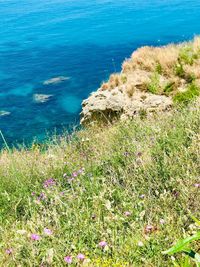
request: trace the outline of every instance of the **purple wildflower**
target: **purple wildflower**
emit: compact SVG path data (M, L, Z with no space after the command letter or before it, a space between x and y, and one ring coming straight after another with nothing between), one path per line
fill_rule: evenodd
M124 215L128 217L129 216L131 215L131 212L127 211L123 213L125 214Z
M195 182L194 187L199 188L200 188L200 183L196 183Z
M101 248L105 248L107 246L107 242L105 241L101 241L99 244L99 245Z
M10 249L6 249L5 252L5 253L9 255L12 254L13 250L12 248L8 248Z
M31 234L31 239L34 241L39 241L40 240L40 236L36 234Z
M145 228L145 233L147 234L148 233L152 233L154 229L155 228L151 225L147 225Z
M146 233L144 234L149 234L157 230L157 227L152 225L147 225L145 228L144 232Z
M82 169L78 170L78 173L81 174L84 172L84 168L80 168Z
M77 259L81 260L79 261L84 261L85 257L85 255L80 253L77 255Z
M44 188L48 188L54 186L56 183L54 179L53 178L49 178L51 179L47 179L44 183L44 185L43 183Z
M44 233L47 235L52 235L53 234L52 230L48 229L49 228L44 228Z
M172 193L174 197L178 198L179 196L179 192L175 190L172 192Z
M34 196L35 196L35 192L32 192L31 195Z
M72 262L72 257L70 256L66 256L65 258L64 256L64 261L69 264L73 263Z
M139 198L144 199L145 197L145 195L143 194L139 196L141 197Z
M73 172L72 175L73 177L77 177L78 175L78 173L77 172Z
M142 156L142 152L138 152L136 155L137 157L141 157Z
M43 200L46 199L46 194L42 192L39 197L39 199Z

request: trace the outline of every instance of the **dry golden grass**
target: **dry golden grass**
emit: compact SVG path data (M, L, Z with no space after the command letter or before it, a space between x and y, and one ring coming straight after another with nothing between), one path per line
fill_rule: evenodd
M197 35L194 39L193 43L192 43L194 51L197 53L199 53L200 49L200 37L198 36Z
M194 75L196 79L200 79L200 60L197 60L194 65L185 65L184 68L185 72L190 75Z
M131 98L133 95L135 91L135 86L132 84L127 84L125 88L125 91L127 95Z
M153 72L154 72L157 65L159 64L162 66L163 72L167 74L168 75L170 75L172 71L172 68L176 63L178 59L179 51L179 47L174 45L168 45L170 46L160 47L143 47L133 53L131 58L132 60L132 64L134 69L138 68Z
M131 98L136 90L146 91L150 91L151 93L164 94L173 96L180 90L187 87L190 83L195 81L199 85L200 75L200 37L196 36L193 41L179 44L172 44L161 47L152 47L146 46L140 48L133 53L130 59L126 60L122 65L122 69L121 73L112 74L107 83L102 84L101 90L111 90L117 87Z

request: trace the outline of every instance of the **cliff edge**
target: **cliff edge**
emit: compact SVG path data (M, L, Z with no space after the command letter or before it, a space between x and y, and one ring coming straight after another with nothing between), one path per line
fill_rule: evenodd
M139 114L147 114L155 112L170 110L175 103L187 103L198 96L200 92L200 37L195 37L193 41L179 44L172 44L161 47L149 47L147 46L140 48L133 53L130 59L124 61L121 73L112 74L107 82L104 82L98 90L90 95L82 104L81 120L81 124L85 125L92 122L99 121L112 121L114 117L123 118L133 117Z

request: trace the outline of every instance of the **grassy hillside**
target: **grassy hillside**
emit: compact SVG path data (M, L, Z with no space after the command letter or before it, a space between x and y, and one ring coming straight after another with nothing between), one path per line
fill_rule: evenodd
M194 223L190 218L190 213L200 218L199 206L200 198L200 116L199 102L168 114L153 115L147 119L143 117L124 122L118 122L112 125L94 127L60 138L54 138L46 148L33 145L32 149L24 149L20 151L2 151L0 157L0 240L0 266L87 266L104 267L145 266L168 267L173 265L171 257L162 254L162 251L167 249L177 240L191 234L195 229ZM196 246L200 249L198 242Z
M111 91L117 87L122 91L130 98L131 98L137 90L148 92L155 94L161 94L172 97L175 102L187 102L199 94L200 78L200 37L196 36L193 41L176 44L172 44L162 47L151 47L147 46L140 48L133 53L130 59L127 59L123 64L121 73L112 74L107 82L102 84L101 90L107 90Z

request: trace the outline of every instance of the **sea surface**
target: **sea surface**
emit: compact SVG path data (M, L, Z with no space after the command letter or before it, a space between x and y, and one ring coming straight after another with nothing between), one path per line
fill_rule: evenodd
M10 146L20 143L28 144L34 140L42 142L47 134L60 133L64 129L68 129L79 123L79 114L81 110L81 103L90 93L98 88L103 80L107 79L110 73L119 71L123 60L131 55L136 48L143 45L159 45L191 39L196 34L200 34L200 0L194 0L56 0L0 0L0 127L5 139ZM33 99L35 94L52 95L47 102L39 103ZM59 83L43 84L47 80L61 76L69 78ZM0 136L0 145L4 144Z

